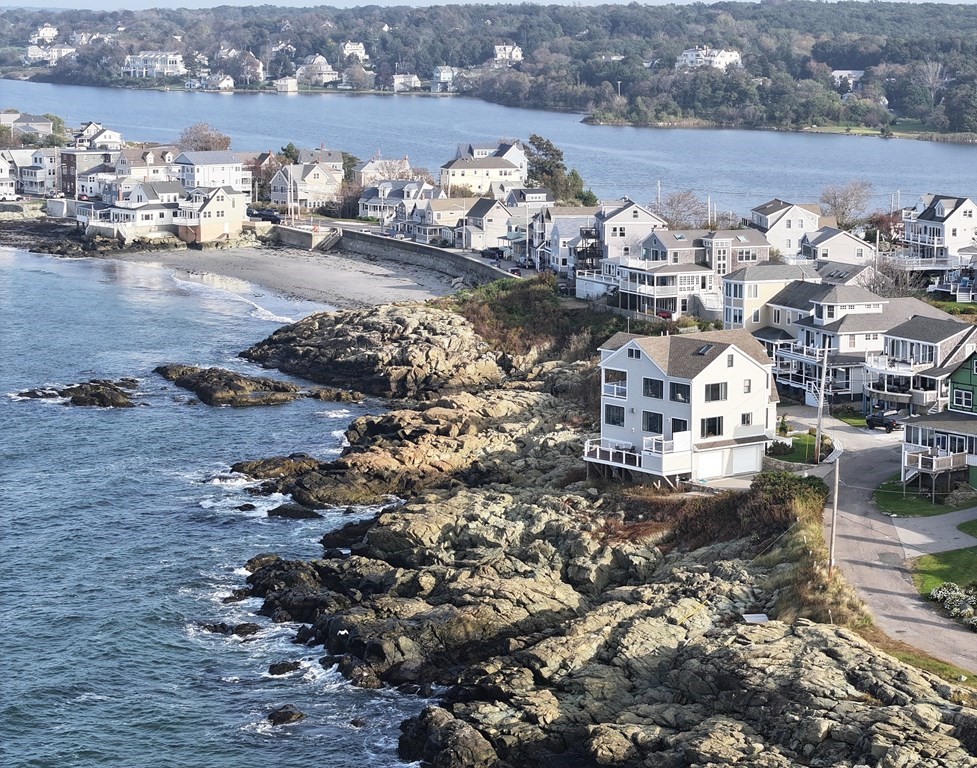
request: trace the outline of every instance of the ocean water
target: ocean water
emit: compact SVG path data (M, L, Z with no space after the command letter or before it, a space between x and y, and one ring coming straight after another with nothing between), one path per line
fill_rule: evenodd
M303 451L325 459L339 454L344 428L357 414L378 411L381 404L351 405L304 400L278 407L238 409L193 405L192 396L151 373L160 363L181 362L266 374L235 355L282 324L323 308L266 294L243 282L221 280L181 281L166 271L106 260L65 260L0 249L0 660L0 767L55 766L59 768L272 765L283 767L395 766L399 721L417 712L424 702L392 692L357 690L317 660L322 651L290 643L295 627L254 616L258 601L224 605L220 599L245 581L245 560L262 551L305 559L319 555L321 534L351 519L339 510L313 522L270 519L264 513L282 500L248 497L244 481L227 476L233 461ZM88 409L15 397L25 388L128 376L139 378L136 409ZM201 623L257 621L263 629L244 639L205 632ZM272 729L265 720L269 710L292 702L308 715L301 723ZM269 663L300 660L302 668L286 677L269 677ZM244 502L256 502L257 511L238 511Z

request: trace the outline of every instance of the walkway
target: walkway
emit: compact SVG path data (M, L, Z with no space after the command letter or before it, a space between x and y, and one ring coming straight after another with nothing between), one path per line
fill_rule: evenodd
M880 629L888 635L977 675L977 635L939 612L933 603L920 596L913 583L907 558L916 557L921 551L932 552L977 545L977 540L956 530L956 525L965 520L977 518L977 508L935 517L893 519L878 512L871 497L877 486L897 472L901 458L902 434L853 427L832 417L824 416L824 429L839 440L844 448L840 463L841 469L835 559L836 563L867 605ZM816 422L816 408L797 407L787 409L788 419L795 423L813 426ZM833 478L822 466L818 472L830 484ZM826 515L826 535L830 535L830 509Z

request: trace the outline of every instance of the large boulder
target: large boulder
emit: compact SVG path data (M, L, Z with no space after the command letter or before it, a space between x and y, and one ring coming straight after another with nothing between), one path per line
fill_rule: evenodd
M227 405L237 407L278 404L288 402L304 396L303 390L294 384L265 377L251 377L221 368L201 368L188 365L171 364L157 367L154 371L179 387L193 391L202 402L211 406Z
M416 304L404 304L313 315L277 331L267 339L241 353L243 357L269 367L319 383L352 389L381 397L426 397L436 393L479 390L499 382L503 376L496 356L474 331L469 322L456 313Z
M131 392L136 389L138 382L133 379L125 379L114 381L98 379L61 388L41 388L25 390L17 393L18 397L34 399L62 399L67 405L95 407L133 407Z

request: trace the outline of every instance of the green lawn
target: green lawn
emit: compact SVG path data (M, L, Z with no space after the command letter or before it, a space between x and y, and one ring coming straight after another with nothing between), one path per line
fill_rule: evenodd
M957 526L959 530L967 534L972 536L977 537L977 519L976 519L963 523Z
M945 582L952 582L962 587L977 579L977 546L941 553L921 556L915 562L914 581L921 594L928 596L933 589Z
M860 413L852 414L845 413L834 415L835 418L853 427L865 427L865 415Z
M956 511L974 506L973 502L969 502L959 505L932 504L931 493L924 488L921 495L911 482L905 490L905 497L902 484L896 476L878 486L873 495L874 502L882 513L904 517L934 516ZM947 494L937 491L936 496L938 501Z
M782 461L793 463L810 464L814 464L814 456L815 436L808 434L795 435L792 440L792 448L790 453L783 455L772 455L772 458ZM828 453L826 453L821 456L822 461Z

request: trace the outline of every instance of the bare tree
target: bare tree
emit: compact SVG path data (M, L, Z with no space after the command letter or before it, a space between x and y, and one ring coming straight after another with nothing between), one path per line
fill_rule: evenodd
M670 229L677 230L699 228L707 225L708 215L708 206L706 202L697 197L693 191L686 190L669 194L649 206L654 213L666 221Z
M186 128L181 134L178 141L178 148L182 151L225 151L230 148L231 140L227 135L221 133L206 123L196 123Z
M871 196L872 186L870 182L863 180L855 180L843 185L830 185L824 188L820 198L820 203L822 215L835 217L839 229L850 230L865 219L865 212Z

